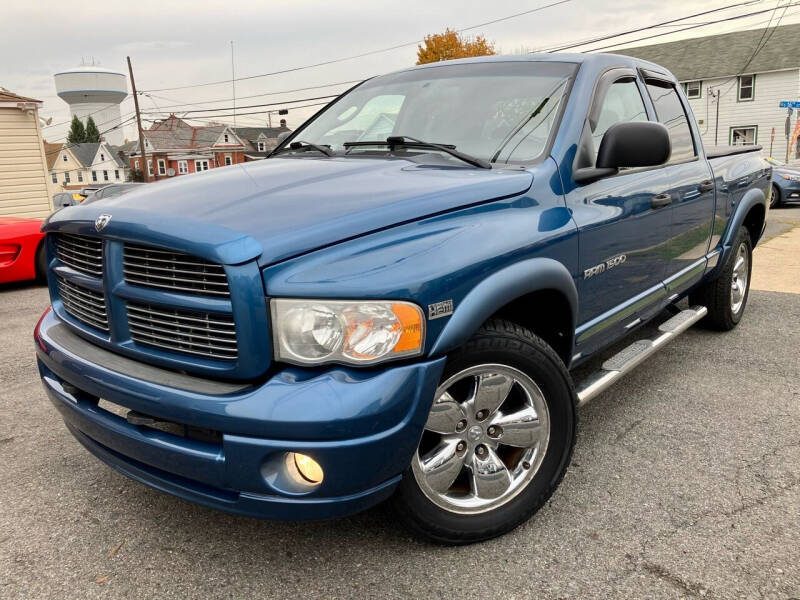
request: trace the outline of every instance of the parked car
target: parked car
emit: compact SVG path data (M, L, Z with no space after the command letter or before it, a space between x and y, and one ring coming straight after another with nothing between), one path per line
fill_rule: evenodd
M741 321L748 298L752 251L763 231L772 170L754 146L705 149L679 83L665 68L629 57L603 54L525 55L434 63L370 79L337 99L280 143L268 159L148 186L138 193L134 207L124 197L62 210L47 222L52 310L44 314L34 333L43 386L73 435L93 454L122 473L159 490L225 511L275 519L319 519L351 514L390 498L401 520L420 536L442 543L463 544L498 536L525 521L545 503L563 478L575 445L577 409L696 322L727 331ZM637 339L586 379L573 380L573 369L669 309L677 313L661 323L654 339ZM391 136L372 139L367 132L385 127L392 121ZM708 353L726 338L708 337ZM674 308L685 297L690 308Z
M83 201L84 197L78 193L72 192L63 192L54 194L53 199L53 208L56 210L69 206L73 206L79 204Z
M45 280L46 275L46 262L41 219L35 219L11 217L0 217L0 284L18 281L37 279Z
M782 162L770 157L766 159L773 167L773 172L770 205L771 208L777 207L786 202L795 201L800 199L800 170L795 169L788 167Z
M120 196L130 192L145 184L140 182L128 182L126 183L110 184L99 189L88 195L84 201L84 203L91 203L98 200Z

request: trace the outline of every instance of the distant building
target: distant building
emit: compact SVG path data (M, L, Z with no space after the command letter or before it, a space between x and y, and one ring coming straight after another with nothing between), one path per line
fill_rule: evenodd
M788 109L779 107L780 101L800 101L800 23L767 30L757 29L696 38L661 44L615 50L617 54L629 55L659 64L670 70L683 85L698 123L705 145L762 144L765 153L781 160L787 159L787 138L785 131ZM789 149L789 160L800 157L800 136ZM789 124L790 140L794 131L800 110L795 109ZM756 51L760 43L764 47Z
M66 144L56 151L48 151L49 184L52 193L74 190L93 185L100 185L123 182L127 180L129 168L125 161L119 156L117 149L106 142L94 143Z
M47 184L47 166L38 113L42 101L17 95L0 87L0 216L37 217L46 217L52 210L52 203Z
M138 146L129 152L129 167L143 172L148 182L207 170L262 159L277 145L279 134L291 131L285 127L246 127L236 128L226 125L194 126L172 114L166 119L155 123L148 129L143 131L148 165L143 164Z

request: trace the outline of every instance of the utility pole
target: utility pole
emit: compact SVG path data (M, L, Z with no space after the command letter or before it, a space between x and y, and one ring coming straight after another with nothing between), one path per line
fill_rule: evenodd
M719 108L720 102L721 90L717 89L715 92L710 86L708 90L710 97L716 99L716 105L715 128L715 139L714 146L718 145L719 114Z
M142 157L142 170L145 182L149 182L149 173L145 148L145 140L143 134L138 98L131 62L129 55L127 61L131 83L135 108L135 109L139 139L140 153Z
M232 75L231 79L233 100L233 121L234 129L236 126L236 102L235 79L234 54L234 42L232 41L230 42L231 50L231 71Z

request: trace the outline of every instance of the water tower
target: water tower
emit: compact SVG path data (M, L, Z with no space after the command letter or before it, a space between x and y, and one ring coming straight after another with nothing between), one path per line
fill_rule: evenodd
M83 65L54 75L55 83L58 96L70 105L71 115L76 115L85 125L90 114L106 142L116 145L122 144L124 140L122 127L103 133L119 124L121 120L120 103L128 96L126 76L120 73L94 65Z

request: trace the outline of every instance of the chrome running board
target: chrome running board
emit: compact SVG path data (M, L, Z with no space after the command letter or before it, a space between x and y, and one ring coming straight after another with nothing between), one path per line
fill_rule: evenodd
M612 357L604 362L600 370L594 373L577 386L578 406L582 406L605 390L669 342L685 331L707 314L707 308L703 306L695 306L678 313L660 325L657 330L662 334L653 340L646 339L638 340L622 350Z

